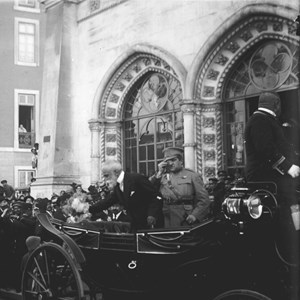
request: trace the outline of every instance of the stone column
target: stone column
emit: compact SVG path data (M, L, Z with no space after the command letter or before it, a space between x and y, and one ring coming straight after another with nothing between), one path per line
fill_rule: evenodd
M89 123L89 127L91 131L91 184L94 184L99 181L100 175L100 139L101 125L99 121L97 120L90 120Z
M40 134L38 138L39 146L39 163L37 173L37 180L32 186L31 190L34 197L49 197L54 193L58 193L63 189L69 189L72 182L79 182L78 165L79 161L76 161L75 137L73 128L74 114L72 91L75 85L77 73L73 61L77 60L77 40L73 37L77 37L77 6L76 2L69 0L60 1L56 0L46 0L42 2L47 14L43 77L40 118Z
M184 135L184 145L185 167L195 170L195 145L196 147L195 138L195 120L196 106L196 102L193 100L184 99L182 103L181 104L181 109L183 113Z

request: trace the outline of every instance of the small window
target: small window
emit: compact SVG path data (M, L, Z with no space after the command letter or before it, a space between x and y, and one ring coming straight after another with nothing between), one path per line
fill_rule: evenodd
M19 0L18 3L19 6L22 6L34 8L36 5L36 1L34 0Z
M38 109L38 102L39 92L32 90L16 90L15 95L16 99L15 100L16 106L15 117L15 124L17 129L16 132L16 136L15 147L17 148L28 149L32 148L36 141L37 131L36 124L38 124L38 113L37 115Z
M15 0L15 2L14 9L17 10L25 11L29 12L38 13L40 12L40 5L38 0Z
M15 26L15 63L19 65L37 66L39 57L38 55L39 43L38 33L39 31L39 24L37 20L16 19Z
M24 188L28 187L31 182L31 179L36 177L35 173L37 172L34 170L20 170L19 168L18 173L18 182L17 184L18 188Z

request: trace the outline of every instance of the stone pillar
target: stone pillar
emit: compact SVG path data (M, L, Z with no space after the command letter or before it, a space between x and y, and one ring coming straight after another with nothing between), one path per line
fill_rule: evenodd
M89 127L91 131L91 184L94 184L98 182L100 177L100 138L101 126L99 121L97 120L90 120L89 123Z
M74 141L76 138L73 131L73 119L74 111L73 106L72 91L75 85L76 79L75 62L77 58L77 40L73 37L77 37L77 25L76 2L69 0L60 1L56 0L43 0L47 16L45 45L43 79L40 119L40 134L38 138L39 146L39 162L36 182L32 185L31 189L33 197L50 197L52 193L58 193L63 189L69 189L72 182L79 182L78 163L75 157L76 150Z
M195 170L195 144L196 146L195 139L195 119L196 107L196 103L194 100L190 100L184 99L182 103L181 104L181 109L183 113L184 135L184 145L185 167L188 168Z

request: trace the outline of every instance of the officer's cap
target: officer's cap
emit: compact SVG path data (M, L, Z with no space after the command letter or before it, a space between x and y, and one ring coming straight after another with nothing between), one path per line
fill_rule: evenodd
M164 157L164 161L171 160L169 159L177 158L179 155L182 159L183 156L183 152L184 153L183 149L178 147L168 147L163 150Z
M209 181L213 182L217 182L218 180L218 179L214 177L210 177L212 178L209 178Z
M13 209L18 208L22 209L23 208L25 203L21 201L17 201L13 203L12 206Z

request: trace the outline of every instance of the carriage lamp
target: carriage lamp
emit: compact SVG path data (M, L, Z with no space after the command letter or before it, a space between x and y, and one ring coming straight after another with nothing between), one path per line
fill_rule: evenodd
M261 217L263 210L263 206L260 198L259 195L255 194L253 194L246 200L244 200L247 206L249 214L253 219L257 219Z
M225 199L222 205L222 209L224 213L227 218L230 218L235 215L240 215L241 211L241 204L242 198L240 197L229 197Z
M251 194L250 196L245 199L241 196L229 197L224 200L222 207L226 217L230 218L236 215L241 215L245 211L247 211L251 218L256 219L258 219L262 214L263 210L263 206L259 195L257 194Z

